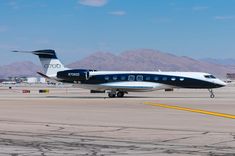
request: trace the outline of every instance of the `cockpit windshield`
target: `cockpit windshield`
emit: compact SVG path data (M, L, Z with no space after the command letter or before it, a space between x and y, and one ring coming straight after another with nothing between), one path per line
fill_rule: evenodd
M204 75L205 78L212 79L216 79L216 77L212 75Z

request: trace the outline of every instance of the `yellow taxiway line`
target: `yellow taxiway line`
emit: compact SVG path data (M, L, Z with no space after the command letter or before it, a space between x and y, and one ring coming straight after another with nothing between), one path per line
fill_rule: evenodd
M197 113L205 114L210 115L221 117L233 119L235 119L235 115L230 114L226 114L217 112L213 112L204 110L196 109L189 108L176 106L163 104L159 104L150 102L145 102L144 104L148 105L161 107L166 108L179 110L192 112Z

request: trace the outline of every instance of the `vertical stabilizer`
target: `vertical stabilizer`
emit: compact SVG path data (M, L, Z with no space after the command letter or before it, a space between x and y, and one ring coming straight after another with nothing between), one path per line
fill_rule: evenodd
M65 68L63 64L61 62L57 57L55 51L50 49L45 49L47 50L40 50L28 52L22 51L14 51L17 52L32 53L38 56L39 56L40 61L42 65L45 75L49 76L50 77L56 76L57 72L62 71L68 69L66 68Z

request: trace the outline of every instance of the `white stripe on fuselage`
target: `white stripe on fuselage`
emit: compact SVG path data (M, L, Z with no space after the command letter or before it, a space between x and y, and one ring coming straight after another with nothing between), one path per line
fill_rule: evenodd
M162 84L161 83L147 82L141 81L143 82L133 81L127 81L123 82L113 82L101 84L99 85L106 87L121 89L129 91L127 90L133 90L138 91L136 90L142 91L147 90L145 91L158 90L171 88L175 88L173 86Z
M146 82L142 81L143 82L135 81L126 81L122 82L111 82L100 84L95 85L87 84L78 84L79 87L87 89L104 90L110 90L114 89L128 91L136 92L141 91L151 91L165 89L177 88L174 86L172 86L159 83L150 82Z

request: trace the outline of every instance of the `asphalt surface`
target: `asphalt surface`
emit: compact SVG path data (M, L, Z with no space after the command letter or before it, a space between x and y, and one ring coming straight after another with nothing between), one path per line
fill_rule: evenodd
M170 92L159 91L140 93L131 93L122 98L107 98L107 94L91 94L86 90L74 88L52 87L38 87L26 86L8 88L9 87L0 87L0 155L21 156L29 155L34 156L43 155L41 156L88 155L107 156L111 155L120 156L127 155L134 156L177 155L181 156L194 155L235 155L235 119L211 114L209 112L215 112L221 114L235 115L235 85L230 85L223 88L214 90L216 97L211 99L207 90L191 90L181 89ZM194 110L203 110L209 114L177 109L173 106ZM39 94L38 89L49 89L49 93ZM31 93L22 94L23 89L29 89ZM165 105L170 106L169 109L160 105Z

